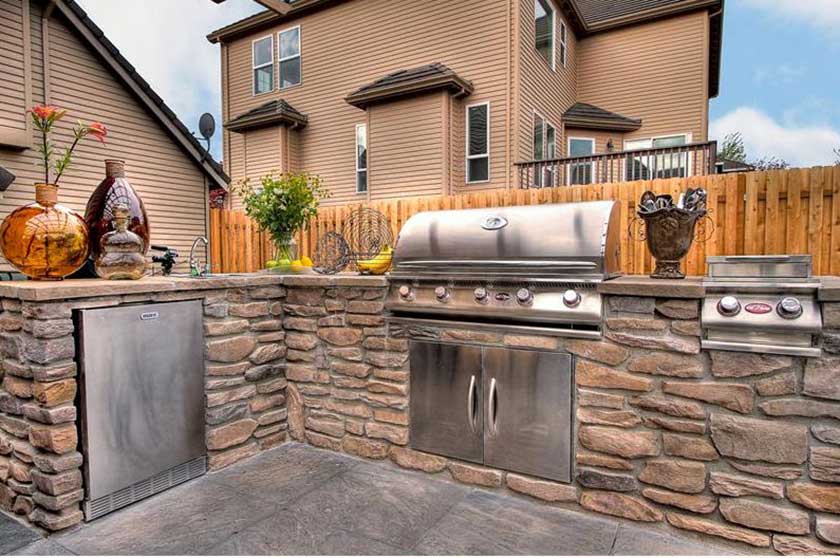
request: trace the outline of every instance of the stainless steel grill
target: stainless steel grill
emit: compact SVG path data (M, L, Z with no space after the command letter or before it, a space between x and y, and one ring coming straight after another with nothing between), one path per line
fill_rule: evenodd
M728 256L707 258L709 273L704 282L707 293L702 312L702 324L704 332L702 347L708 349L804 356L820 356L821 352L818 343L822 328L821 310L816 296L821 282L812 276L812 261L809 255L781 256Z
M411 316L414 320L455 320L474 323L477 327L499 325L561 330L570 336L599 337L602 320L602 299L596 288L598 283L619 273L619 204L610 201L563 204L431 212L415 215L404 225L397 243L387 305L394 317Z

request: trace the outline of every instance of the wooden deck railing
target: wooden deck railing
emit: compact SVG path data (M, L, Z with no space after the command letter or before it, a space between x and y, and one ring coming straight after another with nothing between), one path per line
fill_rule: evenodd
M520 188L538 188L568 186L631 181L689 177L710 175L715 173L717 142L712 141L664 148L657 148L625 151L516 163Z
M715 227L706 242L696 242L684 263L684 268L690 275L705 275L705 256L716 255L770 254L813 254L815 274L840 276L840 166L740 174L729 174L552 188L496 190L441 197L414 198L376 202L368 205L387 214L395 237L407 219L419 211L558 203L610 199L619 201L621 210L621 268L627 274L649 274L654 262L644 243L632 239L630 232L638 200L645 190L676 195L690 187L702 187L707 190L709 215ZM214 272L254 271L261 268L270 257L269 243L244 214L211 209L211 256ZM301 252L310 256L319 238L329 231L341 231L346 217L355 206L323 207L308 229L298 236Z

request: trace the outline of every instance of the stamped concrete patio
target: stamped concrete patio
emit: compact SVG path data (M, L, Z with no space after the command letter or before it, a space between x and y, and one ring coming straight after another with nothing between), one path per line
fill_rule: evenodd
M186 484L101 519L47 539L7 517L0 515L0 554L198 554L223 555L308 554L549 554L572 555L611 554L732 554L746 552L745 548L711 544L681 534L551 506L501 493L470 488L447 479L404 471L386 463L365 461L297 444L288 444L246 462Z

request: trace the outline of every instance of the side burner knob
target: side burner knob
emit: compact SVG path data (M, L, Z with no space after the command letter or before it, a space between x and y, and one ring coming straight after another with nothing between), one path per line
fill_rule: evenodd
M795 319L801 316L803 312L802 304L796 297L784 297L777 306L777 312L783 319Z
M435 288L435 296L438 301L442 302L446 301L449 297L449 291L446 287L440 286Z
M718 310L722 315L731 317L737 315L741 309L741 305L737 298L733 296L725 296L718 302Z
M520 304L525 305L530 304L533 300L534 296L532 291L527 288L522 288L517 291L516 296L517 300Z
M406 285L401 285L398 290L398 293L401 298L407 300L411 300L413 297L413 292L410 286Z
M482 287L479 287L474 290L474 297L476 301L481 302L487 302L489 294L486 288Z
M573 289L569 289L564 292L563 297L563 301L566 306L572 308L577 307L581 301L581 297L579 293Z

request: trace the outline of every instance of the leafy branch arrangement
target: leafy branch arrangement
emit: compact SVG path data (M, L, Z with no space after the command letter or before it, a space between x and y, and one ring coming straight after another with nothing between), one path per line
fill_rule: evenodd
M316 216L320 202L331 195L323 185L319 176L303 173L285 173L278 176L270 175L263 177L260 182L260 187L254 187L248 178L244 180L233 190L241 196L246 212L271 238L275 245L284 245L290 243L295 232L307 227L311 218Z
M67 110L47 105L36 105L29 111L34 125L41 134L41 142L38 148L42 158L41 165L44 170L44 183L57 185L64 172L70 167L73 153L80 141L88 135L92 136L103 143L108 132L106 127L102 123L96 122L86 125L79 120L73 130L74 141L61 154L58 158L54 160L56 149L50 138L54 125L67 114ZM55 171L55 177L51 182L51 171Z

